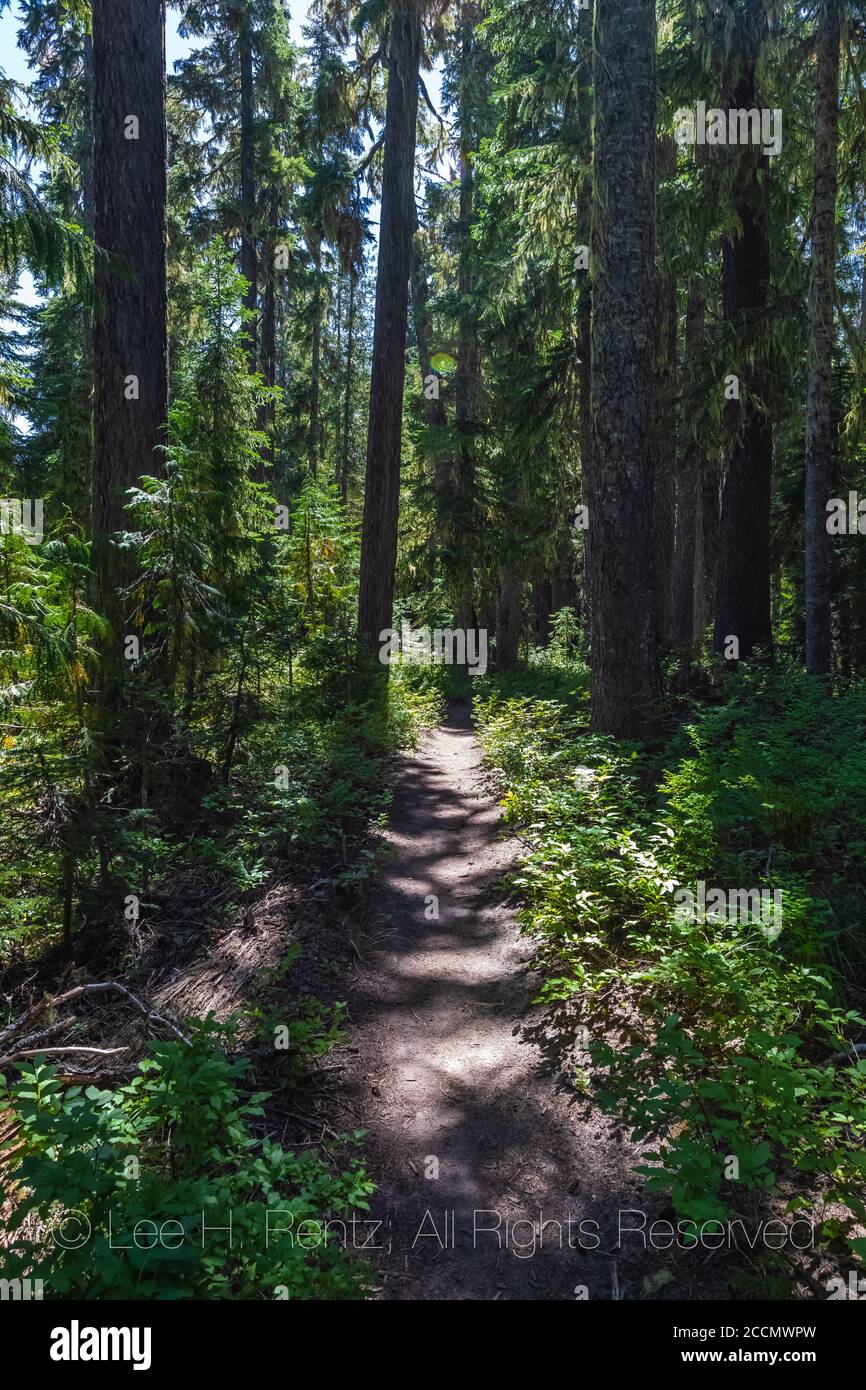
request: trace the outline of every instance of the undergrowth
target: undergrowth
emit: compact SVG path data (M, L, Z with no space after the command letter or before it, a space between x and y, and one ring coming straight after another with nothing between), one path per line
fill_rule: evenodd
M342 1133L299 1154L286 1150L266 1133L267 1091L244 1091L246 1063L226 1057L226 1048L251 1031L279 1055L281 1091L299 1084L310 1058L321 1057L344 1039L345 1006L302 997L289 1006L276 987L301 950L293 946L278 969L261 979L261 995L225 1025L208 1018L185 1023L193 1043L154 1043L131 1081L113 1090L64 1084L44 1056L18 1063L8 1083L0 1076L0 1105L10 1137L0 1151L4 1195L0 1224L4 1278L41 1280L47 1299L350 1299L367 1297L372 1271L353 1254L352 1221L374 1191L358 1152L364 1132ZM195 878L209 885L221 916L260 891L278 866L299 876L325 868L355 888L371 870L374 853L363 845L371 826L385 818L390 798L386 761L438 718L445 676L436 668L397 668L347 702L300 664L290 686L265 684L241 730L229 780L217 779L217 754L203 742L193 748L205 775L202 795L184 800L182 824L175 826L158 804L147 810L118 808L103 824L102 858L95 839L76 844L75 891L77 926L86 925L90 908L114 900L114 920L121 922L126 893L140 895L144 924L157 903L171 909L173 881ZM51 758L62 754L51 728L34 720L7 747L1 798L15 811L0 839L0 959L35 960L61 937L63 837L52 836L43 787L51 784ZM31 784L34 765L44 774Z
M173 880L198 881L219 903L208 907L209 918L230 916L240 903L263 889L276 865L289 866L295 874L326 860L349 863L371 826L386 817L390 795L385 763L396 750L411 745L421 729L437 719L443 681L441 668L397 667L373 694L346 702L318 686L319 671L299 666L292 686L267 683L242 728L230 780L218 777L219 751L192 729L190 755L175 771L167 749L164 763L165 799L145 807L112 805L75 835L71 939L89 920L113 917L121 940L125 903L131 894L139 901L140 925L148 921L149 903L160 902L170 911ZM61 788L64 732L33 718L1 754L0 801L6 812L0 825L0 966L39 956L63 938L64 861L71 851L66 826L81 788L74 779Z
M0 1103L12 1107L21 1126L0 1153L8 1201L0 1226L4 1277L41 1280L45 1299L359 1299L365 1297L371 1269L350 1253L352 1215L366 1210L373 1185L354 1149L362 1132L342 1135L323 1149L295 1154L260 1133L268 1092L241 1094L246 1064L224 1056L225 1030L209 1018L195 1026L191 1043L156 1042L130 1082L115 1090L63 1086L44 1057L20 1068L20 1078L0 1089Z
M604 1107L628 1121L643 1149L640 1170L650 1190L668 1190L679 1216L698 1223L730 1217L744 1192L782 1196L789 1211L808 1211L817 1193L836 1215L822 1222L820 1237L846 1236L855 1255L866 1256L866 1242L856 1234L866 1219L866 1062L856 1060L850 1045L866 1037L862 1014L866 869L862 829L866 805L866 694L861 687L832 695L799 673L740 673L722 684L717 704L697 707L661 749L647 750L586 731L586 672L561 668L558 695L551 695L551 671L547 666L521 682L487 682L475 706L487 758L506 783L505 813L529 845L518 885L526 929L537 936L546 1032L559 1056L568 1057L578 1091L594 1080ZM685 888L695 894L701 881L708 890L765 888L781 894L782 913L773 928L730 905L704 915L677 911Z

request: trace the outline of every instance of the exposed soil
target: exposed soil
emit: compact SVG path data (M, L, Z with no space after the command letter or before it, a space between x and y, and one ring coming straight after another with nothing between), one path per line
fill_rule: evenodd
M574 1299L581 1284L590 1299L707 1296L705 1259L672 1275L672 1261L659 1250L644 1253L640 1236L618 1243L620 1211L626 1227L655 1219L660 1207L636 1188L629 1139L589 1103L574 1104L544 1069L539 1051L521 1037L520 1023L533 993L529 944L497 884L519 858L520 844L502 834L496 793L484 771L468 705L454 703L445 725L427 736L416 756L404 760L397 778L388 842L394 853L380 875L373 929L385 934L376 952L359 970L349 998L359 1071L354 1080L356 1104L370 1133L369 1162L378 1186L372 1216L384 1223L377 1233L369 1226L371 1245L382 1245L383 1297L391 1299ZM429 918L430 894L438 899L438 920ZM643 1284L664 1269L660 1284Z

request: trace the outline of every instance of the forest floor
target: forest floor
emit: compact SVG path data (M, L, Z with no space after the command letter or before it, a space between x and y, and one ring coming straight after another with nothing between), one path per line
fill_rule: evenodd
M679 1247L674 1209L665 1193L647 1192L635 1167L641 1159L627 1127L602 1112L593 1085L578 1087L574 1059L564 1055L543 1011L531 1006L543 980L533 968L535 942L521 931L518 910L506 881L519 868L527 847L502 826L501 787L485 768L468 701L450 701L445 722L394 761L390 823L374 833L360 859L365 871L344 886L334 864L322 864L308 883L285 868L263 895L205 929L207 886L192 880L155 919L127 983L159 1014L182 1021L189 1016L245 1019L237 1042L251 1069L245 1084L268 1092L265 1127L286 1146L323 1150L331 1167L359 1155L375 1185L370 1208L347 1238L370 1261L372 1296L388 1300L696 1300L761 1294L763 1267L746 1245ZM74 1042L123 1049L126 1076L144 1053L149 1023L115 996L98 994L77 1000ZM292 1020L309 999L341 1010L337 1042L286 1071L288 1054L256 1043L255 1018ZM59 992L89 978L117 978L114 961L102 962L97 932L74 969L60 956L29 989ZM837 1271L803 1269L804 1286ZM754 1223L770 1213L754 1193ZM363 1132L360 1155L345 1136Z
M590 1299L711 1296L704 1259L643 1249L645 1233L666 1204L640 1190L628 1137L585 1098L561 1086L521 1028L533 994L532 949L499 885L520 857L521 844L501 833L497 790L484 770L468 704L451 703L446 723L426 736L416 754L404 756L398 768L385 862L376 886L370 935L379 944L356 971L348 992L355 1063L348 1084L367 1131L367 1164L377 1185L370 1215L384 1223L374 1237L385 1299ZM641 1227L644 1235L626 1237L618 1250L619 1228ZM438 921L424 915L431 894L438 899Z

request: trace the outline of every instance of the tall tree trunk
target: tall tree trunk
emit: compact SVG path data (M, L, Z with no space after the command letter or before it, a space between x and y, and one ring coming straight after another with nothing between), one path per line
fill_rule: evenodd
M704 615L702 596L703 587L701 505L703 482L703 456L700 440L692 433L687 410L682 426L682 440L676 486L676 516L672 579L671 612L671 638L676 645L684 649L688 660L691 646L701 632ZM693 372L703 353L705 302L703 279L699 274L693 274L687 302L683 376Z
M322 296L321 291L321 242L316 240L312 247L312 256L314 269L314 287L312 332L308 458L309 469L312 476L317 477L318 467L320 423L319 412L321 365Z
M806 661L808 672L819 677L829 673L831 662L830 552L825 509L831 486L834 438L832 363L835 284L839 52L840 40L840 0L823 0L818 31L814 183L813 191L811 276L808 309L810 336L810 360L806 420L805 486L805 595Z
M496 667L501 670L510 670L516 667L518 662L521 621L521 602L524 574L522 564L508 561L500 569L496 614Z
M592 434L591 393L591 277L588 270L579 270L577 310L577 387L578 391L580 464L582 481L581 497L585 500L587 481L591 468ZM579 106L582 118L578 156L588 176L592 163L592 109L593 13L592 0L578 15L578 31L580 42L580 56L578 64ZM592 200L591 184L588 180L581 184L577 208L577 243L585 246L591 238ZM587 544L585 532L578 532L580 550L574 564L576 596L579 576L583 592L585 623L589 622L589 595L587 589Z
M473 541L475 536L473 518L475 498L475 432L477 427L480 395L480 357L475 290L475 250L471 232L474 222L474 182L472 158L477 148L476 97L473 92L475 59L475 27L479 18L479 6L463 0L460 10L460 46L458 100L459 146L458 285L459 310L458 315L457 369L455 376L455 423L458 442L456 480L456 507L462 523L453 538L454 565L453 582L454 626L465 631L474 625Z
M334 436L334 484L339 485L341 450L342 410L339 388L342 364L342 350L343 278L339 265L336 270L337 288L337 295L335 313L335 352L333 404Z
M117 591L132 580L129 553L111 546L109 537L124 526L124 492L143 476L160 471L159 445L163 444L168 402L166 308L166 151L164 38L165 0L93 0L94 120L94 221L97 246L111 257L96 256L97 311L94 326L94 465L92 517L99 602L115 629L114 654L106 673L110 685L122 665L120 649L125 612Z
M266 386L273 387L276 381L276 280L274 263L277 236L276 221L278 213L276 191L271 189L266 198L269 221L269 228L263 260L264 272L264 289L262 307L260 365L263 381ZM258 481L265 481L273 475L275 438L275 404L273 399L269 399L259 408L257 424L259 430L266 435L267 440L262 465L258 471Z
M426 270L423 259L420 239L416 229L411 248L410 295L415 337L424 396L425 418L430 433L424 456L432 463L430 480L434 501L434 519L428 544L429 566L428 574L431 587L436 575L437 559L448 572L452 550L453 480L454 467L451 445L445 434L448 425L447 412L438 390L431 389L439 384L431 365L432 339L428 302L429 294Z
M741 400L730 402L731 414L736 413L738 426L724 483L718 540L713 651L725 655L730 637L737 639L739 657L747 657L757 645L771 645L769 537L772 463L772 428L768 418L755 402L765 393L766 372L756 361L752 379L740 382ZM765 330L769 272L769 246L766 209L767 156L746 148L728 150L727 157L739 160L736 214L742 232L723 241L723 311L726 319L737 324L745 360L756 360L748 350ZM756 105L755 55L747 60L729 103L732 108L749 109Z
M85 34L83 38L83 77L85 93L85 127L81 149L82 222L85 231L92 237L95 231L95 202L93 148L94 55L92 34Z
M589 273L585 271L579 287L577 309L577 348L578 352L577 383L579 422L579 440L581 483L581 504L585 501L592 464L591 361L591 284ZM588 625L590 614L590 597L588 591L588 552L587 533L580 530L577 534L579 548L573 564L576 594L582 587L584 604L584 623ZM587 197L585 201L581 237L588 237L591 218L591 200Z
M257 262L255 232L256 198L255 123L253 52L250 9L250 0L240 0L237 10L238 38L238 58L240 73L240 194L242 227L241 250L241 271L247 282L242 305L251 315L245 327L244 334L250 374L255 373L257 367L255 310L257 306Z
M443 549L450 549L450 527L447 520L453 506L453 463L450 444L444 445L438 434L447 428L448 420L444 403L438 391L434 394L426 389L435 376L431 365L432 341L428 305L429 293L427 277L417 234L412 240L410 282L412 315L421 377L425 387L424 403L426 424L432 433L431 446L433 454L433 484L436 501L435 545Z
M346 335L346 364L343 409L343 427L339 486L342 500L346 503L348 496L349 461L351 453L351 409L353 374L354 326L356 280L354 268L349 269L349 296Z
M550 577L545 573L543 569L539 569L534 576L532 582L533 616L533 633L536 646L546 646L550 636L550 620L552 612L552 586Z
M603 0L596 7L594 55L595 127L592 281L592 459L587 473L589 517L588 571L591 618L592 722L594 729L626 737L642 735L658 690L652 534L653 500L653 300L655 233L655 8L653 0L620 0L615 9Z
M705 532L705 523L706 513L699 485L699 494L697 499L694 546L694 586L692 640L696 647L700 647L705 638L708 620L707 551Z
M63 488L73 514L86 533L93 494L93 420L94 398L94 315L92 305L82 302L80 310L83 325L84 359L82 374L83 409L88 421L81 456L77 458L78 450L63 450ZM82 198L82 225L89 236L95 239L95 203L93 149L93 97L94 63L92 34L84 34L83 39L83 69L84 97L83 126L79 157L80 161Z
M359 597L359 640L370 653L378 649L380 631L390 626L395 574L400 481L401 439L410 248L414 223L414 166L421 42L419 0L396 0L391 14L379 246L371 371L365 493L363 514Z
M656 396L654 443L654 521L657 628L659 638L667 642L671 637L672 599L672 570L675 536L677 423L675 416L674 387L676 379L677 313L675 275L665 270L660 270L657 277Z
M432 342L428 303L429 291L426 272L416 237L413 239L410 256L411 273L410 279L412 316L422 382L427 383L435 375L431 366ZM425 393L425 415L427 426L434 429L446 427L448 422L444 404L438 391L434 394Z
M672 567L675 535L677 414L675 396L677 357L677 285L675 273L666 266L660 253L657 257L655 283L656 347L654 401L654 521L657 628L659 638L667 642L671 637ZM674 175L676 168L676 144L670 135L656 139L657 187Z
M722 451L716 448L707 460L704 471L701 505L702 533L704 560L704 607L706 615L705 627L713 618L718 557L721 496L721 479L723 471Z
M592 465L591 367L591 294L589 274L585 272L579 291L577 311L578 356L577 381L579 420L579 439L581 482L581 504L586 500L588 481ZM590 610L590 597L588 591L588 555L587 532L578 531L578 553L574 561L575 585L583 590L585 624L589 624ZM587 207L586 228L590 225L590 211Z
M550 576L550 590L551 614L555 614L565 607L573 608L576 616L579 615L579 596L575 568L575 556L571 533L568 529L560 528L555 537L553 545L553 555Z

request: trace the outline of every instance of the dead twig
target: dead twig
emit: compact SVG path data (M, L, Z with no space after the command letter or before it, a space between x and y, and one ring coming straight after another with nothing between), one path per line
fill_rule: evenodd
M112 992L120 994L140 1013L150 1022L158 1023L186 1045L190 1045L190 1040L176 1025L149 1007L124 985L117 981L89 983L77 986L58 996L46 996L0 1031L0 1046L48 1009L55 1009L67 1002L88 995ZM8 1061L10 1057L1 1057L0 1061Z
M75 1053L80 1054L113 1055L128 1052L128 1047L111 1048L107 1049L86 1046L68 1045L57 1047L29 1049L0 1057L0 1065L5 1065L24 1059L46 1055Z

